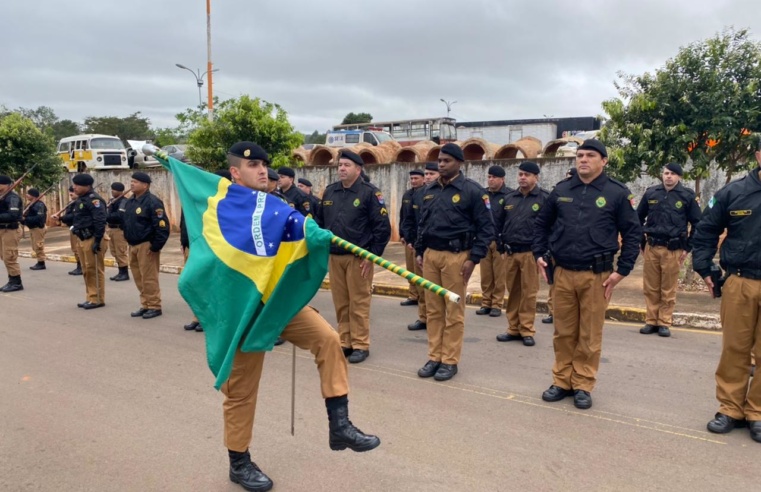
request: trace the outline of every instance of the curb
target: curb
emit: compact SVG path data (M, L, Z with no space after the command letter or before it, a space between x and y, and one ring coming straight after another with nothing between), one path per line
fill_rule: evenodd
M721 332L720 316L694 313L681 313L675 312L673 316L673 327L684 327ZM626 322L645 323L646 309L621 306L609 306L606 311L606 318L613 321ZM409 287L386 284L373 284L373 294L382 295L393 297L406 298L409 292ZM75 257L70 255L47 254L47 260L72 263L76 262ZM465 300L466 305L480 306L482 295L478 293L466 293ZM166 265L160 265L160 272L179 275L182 270L182 266ZM537 300L537 313L548 313L549 309L546 301ZM114 258L104 258L105 266L112 267L117 267ZM19 251L18 256L25 258L35 258L33 253ZM328 291L330 287L329 280L323 280L321 288Z

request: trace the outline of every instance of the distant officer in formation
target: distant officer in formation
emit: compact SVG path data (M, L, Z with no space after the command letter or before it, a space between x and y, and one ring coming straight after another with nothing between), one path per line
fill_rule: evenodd
M504 273L507 285L508 297L506 310L507 324L507 332L496 336L499 342L520 341L526 346L534 346L536 306L536 300L539 287L539 277L532 249L535 222L550 193L538 186L540 168L535 162L525 161L519 165L518 180L518 189L505 196L503 207L504 217L497 225L501 231L502 244L500 249L506 254L506 263Z
M481 261L479 265L481 277L481 288L482 294L481 307L476 311L476 315L488 315L492 317L500 316L506 288L505 270L506 260L500 252L500 237L501 229L496 226L502 224L505 213L504 207L505 197L514 190L505 185L505 170L499 166L492 166L488 169L487 180L487 191L495 224L495 238L491 241L486 255Z
M318 224L338 236L377 255L381 256L390 238L390 222L382 193L378 188L359 177L364 163L360 156L349 150L342 150L339 156L338 171L339 181L328 186L323 195L317 218ZM331 246L329 265L330 287L335 308L341 342L345 354L351 363L362 363L369 355L370 338L369 327L370 311L374 266L372 262L360 258L339 247Z
M541 395L544 401L555 402L573 394L575 407L588 410L592 405L591 393L594 388L600 360L603 327L606 309L614 288L633 269L639 250L641 229L637 215L631 203L633 196L625 185L607 176L603 171L607 161L607 151L604 145L596 139L587 139L578 147L576 158L577 175L558 183L547 199L536 220L533 251L542 275L547 281L544 256L549 250L555 262L554 315L555 333L553 339L555 362L553 369L553 384ZM621 253L615 273L613 259L619 248L619 233L622 237Z
M653 186L647 189L637 208L637 212L644 231L642 246L644 258L643 287L647 310L645 326L639 330L641 334L657 334L662 337L669 337L676 297L678 277L681 266L691 250L691 238L702 215L694 190L684 187L681 181L683 170L679 164L671 163L665 166L662 173L662 184ZM687 224L691 225L689 238Z
M4 195L0 203L0 251L8 276L8 282L1 288L0 292L11 292L23 290L20 268L18 261L18 246L19 242L18 231L22 215L22 206L21 197L10 189L14 181L8 176L0 174L0 195Z
M134 172L129 186L133 195L126 203L123 221L124 236L130 247L130 265L136 285L140 293L141 308L131 313L131 317L153 318L162 315L161 295L159 283L160 253L169 237L169 224L163 202L150 192L151 177L147 174L142 172Z
M283 199L285 199L278 190L279 175L277 173L274 169L267 167L268 180L267 193L271 194L275 194Z
M74 191L74 187L70 185L68 194L70 202L58 213L60 216L60 223L69 227L69 236L71 249L76 261L76 268L68 272L69 275L79 276L83 274L81 267L81 260L78 249L78 239L71 230L74 218L74 206L78 199L78 197Z
M710 201L692 241L694 270L702 277L712 293L722 271L712 263L721 235L726 231L720 252L720 265L725 271L726 278L721 295L722 351L716 374L716 397L720 405L714 419L707 424L708 431L716 433L727 433L736 428L748 426L752 440L761 443L761 378L752 378L749 383L752 354L757 360L761 354L761 248L758 243L761 229L761 148L754 154L759 166L750 171L748 175L721 188Z
M464 334L465 290L475 266L487 253L489 245L495 236L494 226L487 193L478 183L464 176L460 169L464 156L461 148L454 143L446 143L441 149L438 159L439 179L424 188L423 207L418 236L415 246L418 263L422 265L425 278L459 295L461 299L459 303L454 304L431 292L426 290L428 348L428 360L418 372L418 376L424 378L433 377L438 381L448 380L457 374Z
M105 290L104 263L105 251L109 245L103 243L108 241L106 234L107 212L106 202L93 189L94 178L88 174L77 174L72 179L74 190L78 197L74 205L74 216L71 230L78 239L78 254L83 267L83 271L86 289L86 302L76 304L78 307L88 310L105 306Z
M419 169L413 169L409 173L410 188L403 193L399 217L400 242L404 248L406 269L414 272L415 268L415 262L414 245L417 233L417 223L415 222L413 204L413 196L415 192L424 186L424 171ZM418 287L414 282L409 282L409 292L407 298L399 303L403 306L418 305L419 301L419 294Z
M111 184L111 199L108 205L107 223L108 227L107 231L110 238L110 251L117 264L118 270L118 274L109 279L113 281L126 281L130 279L129 274L129 246L124 237L123 224L123 218L127 200L124 193L125 187L121 182L116 182Z
M320 199L312 193L313 184L307 179L305 178L298 178L298 187L307 197L310 202L310 209L314 218L316 216L320 201Z
M30 234L31 245L37 261L35 265L29 266L30 270L46 270L45 242L47 215L47 208L44 202L39 199L40 193L36 188L31 188L27 191L26 196L28 203L26 213L23 219L23 225L29 228Z
M294 184L295 178L295 172L292 168L283 166L277 170L279 178L278 183L280 191L289 205L297 210L304 216L311 216L313 212L309 198Z

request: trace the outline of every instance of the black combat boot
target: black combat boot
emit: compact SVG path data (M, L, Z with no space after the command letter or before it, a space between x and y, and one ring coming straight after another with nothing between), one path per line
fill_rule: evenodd
M229 477L232 482L241 485L246 491L268 491L272 489L273 483L271 479L265 475L257 465L251 461L250 455L248 450L242 453L229 450L230 464Z
M128 267L119 267L118 270L119 270L118 274L112 277L110 277L110 280L115 281L125 281L130 279L128 271L129 271Z
M376 436L364 434L361 430L354 426L348 417L348 400L346 396L341 397L331 398L326 399L326 406L328 407L329 429L329 445L332 450L343 450L347 448L351 449L356 452L362 452L372 450L380 445L380 439Z
M19 291L24 289L22 284L20 275L18 276L9 276L9 280L7 284L0 289L0 292L12 292Z
M36 264L30 267L29 266L30 270L44 270L46 269L46 265L44 261L38 261Z
M81 263L79 262L77 262L76 268L68 273L69 275L73 275L77 276L78 275L82 275Z

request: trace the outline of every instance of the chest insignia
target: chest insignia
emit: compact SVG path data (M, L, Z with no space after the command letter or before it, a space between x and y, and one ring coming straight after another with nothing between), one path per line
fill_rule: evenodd
M358 207L360 205L360 201L358 198L354 200L353 205L354 207Z
M455 194L454 196L453 194L452 201L454 203L458 203L460 200L460 196L459 194Z
M675 203L675 207L678 209L681 209L683 207L683 203L682 201L678 201Z
M533 210L531 211L537 212L540 208L539 204L538 203L534 203L531 208Z
M140 207L138 207L135 212L137 215L141 214L142 210Z
M605 197L601 196L600 198L599 196L595 202L595 203L598 208L603 208L606 204L607 203Z

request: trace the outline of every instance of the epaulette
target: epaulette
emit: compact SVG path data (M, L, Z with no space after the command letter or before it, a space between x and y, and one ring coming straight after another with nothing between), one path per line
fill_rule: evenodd
M624 183L613 178L609 177L608 178L611 182L628 191L629 189Z

